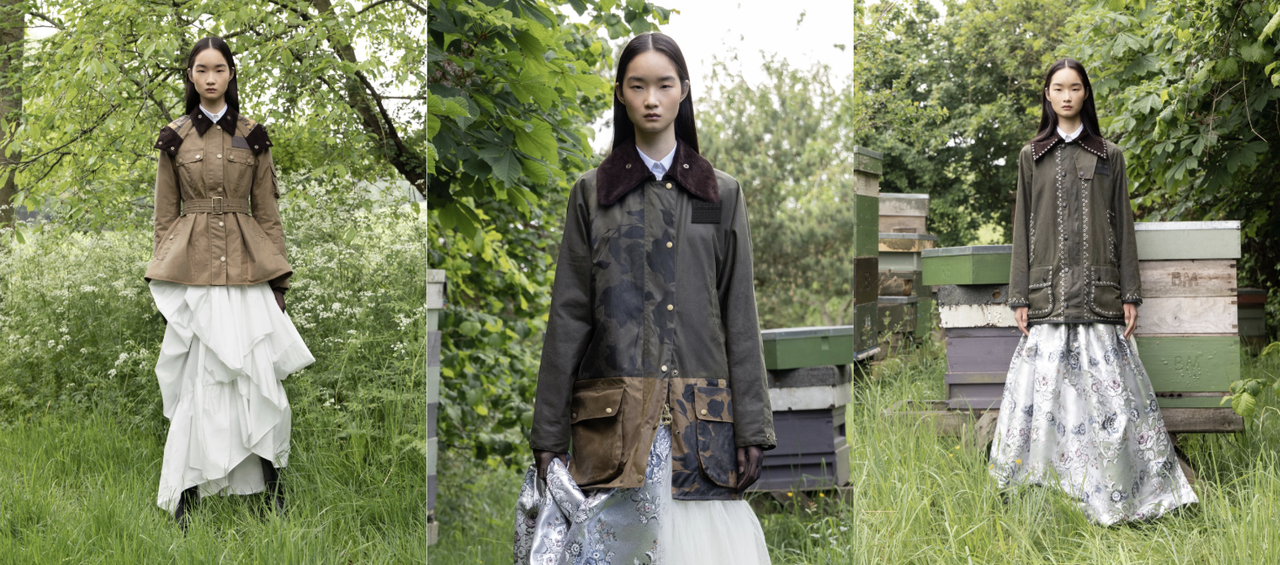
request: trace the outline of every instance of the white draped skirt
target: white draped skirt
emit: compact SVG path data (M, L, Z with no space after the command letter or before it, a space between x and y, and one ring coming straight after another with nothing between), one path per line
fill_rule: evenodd
M168 321L156 367L165 416L170 420L156 504L173 513L183 490L197 486L201 495L247 494L264 491L265 485L259 457L271 461L277 468L286 466L290 443L291 411L281 380L315 361L287 314L281 311L267 283L248 286L193 286L153 280L149 285L157 307Z

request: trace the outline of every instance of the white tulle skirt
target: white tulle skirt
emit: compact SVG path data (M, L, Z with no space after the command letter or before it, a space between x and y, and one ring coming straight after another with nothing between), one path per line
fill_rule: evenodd
M184 489L198 486L201 495L249 494L264 491L265 485L259 457L272 461L277 468L286 466L290 445L291 411L281 380L315 361L287 314L280 310L268 285L236 286L193 286L153 280L149 285L157 306L168 322L156 367L164 414L171 422L165 447L157 503L164 511L173 512Z

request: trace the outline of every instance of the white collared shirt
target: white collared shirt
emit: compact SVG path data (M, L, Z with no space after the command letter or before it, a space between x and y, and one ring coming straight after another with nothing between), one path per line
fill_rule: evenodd
M637 150L646 166L655 176L659 180L661 180L672 164L676 149L675 145L672 149L666 156L659 160L652 159L648 156L637 146Z
M217 123L225 114L229 106L224 103L223 109L215 114L204 108L204 107L201 103L200 107L201 111L214 123Z
M1083 124L1081 124L1075 131L1069 134L1065 133L1060 127L1056 128L1059 136L1061 136L1064 141L1069 143L1075 139L1080 136L1083 131Z

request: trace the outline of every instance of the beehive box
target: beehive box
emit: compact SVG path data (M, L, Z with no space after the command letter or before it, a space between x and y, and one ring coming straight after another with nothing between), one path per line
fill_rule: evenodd
M855 209L854 240L853 245L854 255L859 257L877 256L879 246L878 211L877 197L858 194L853 197Z
M915 339L923 339L933 329L934 311L934 306L935 302L932 298L921 296L917 304L916 312L917 318L914 333Z
M913 252L918 253L926 249L932 249L937 247L937 236L928 234L906 233L891 233L882 232L878 233L879 241L878 252Z
M919 299L915 296L880 296L878 303L878 311L877 315L878 331L887 332L915 334L917 322L916 309Z
M949 247L925 250L921 252L921 256L924 284L933 286L940 285L968 285L1007 284L1009 280L1010 263L1012 252L1012 245L985 245L981 246Z
M859 360L867 358L874 354L878 348L878 327L876 321L878 313L878 302L874 302L854 305L854 324L857 329L857 348Z
M854 291L855 304L875 303L879 294L880 280L880 273L878 269L878 257L859 257L854 259L855 274Z
M879 213L879 231L883 233L899 233L922 234L927 233L926 225L929 208L929 196L925 194L881 194Z
M840 365L854 363L858 357L858 329L854 326L824 326L765 330L761 332L766 368L770 370L790 369L826 365Z
M878 265L881 272L914 272L923 270L922 252L880 252Z
M759 480L750 488L757 491L780 490L812 490L847 485L849 481L849 448L845 435L845 406L826 409L774 412L774 427L778 446L765 457Z
M1240 221L1210 221L1206 222L1135 222L1135 239L1139 259L1144 261L1161 260L1239 259L1241 255Z
M444 306L446 276L444 270L427 270L427 343L426 408L427 432L426 436L427 452L426 460L427 486L427 545L435 544L438 534L438 523L433 515L437 493L437 472L438 449L437 424L440 382L440 365L441 333L438 329L439 312Z
M919 296L927 294L931 287L922 284L922 271L897 271L885 270L879 272L879 296Z
M851 400L852 384L852 373L849 365L826 365L784 370L768 370L769 391L772 410L776 413L801 410L824 410L846 405Z

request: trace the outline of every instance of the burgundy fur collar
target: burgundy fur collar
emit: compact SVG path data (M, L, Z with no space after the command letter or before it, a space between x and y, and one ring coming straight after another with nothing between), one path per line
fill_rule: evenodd
M1092 135L1086 128L1075 141L1079 143L1082 148L1104 159L1107 159L1107 146L1105 140L1101 137ZM1045 140L1032 142L1033 158L1038 161L1043 156L1058 143L1063 141L1063 138L1055 132L1053 136Z
M635 145L628 143L612 152L598 167L596 177L599 205L604 206L612 205L645 180L654 176L646 167ZM709 162L685 143L677 143L677 148L670 169L663 179L674 177L675 183L691 194L703 200L714 203L719 203L719 190L714 170Z

